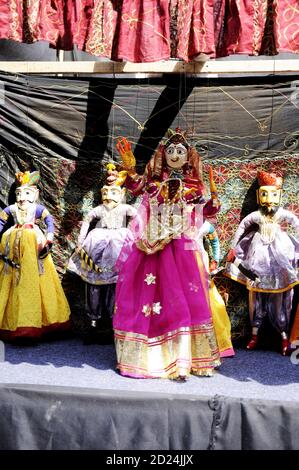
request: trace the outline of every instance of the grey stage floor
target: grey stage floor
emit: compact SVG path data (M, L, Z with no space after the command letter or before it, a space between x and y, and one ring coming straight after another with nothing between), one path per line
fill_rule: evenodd
M143 379L133 379L120 376L115 370L115 354L113 345L83 345L81 340L77 338L39 344L35 346L27 346L5 345L5 361L0 363L0 383L19 384L33 384L75 387L85 387L98 389L164 393L206 396L220 395L233 397L287 401L299 401L299 364L293 364L289 357L282 357L279 353L270 351L256 351L248 352L240 349L236 351L236 357L223 359L221 366L214 376L210 378L191 376L187 383L178 383L164 379L147 380Z

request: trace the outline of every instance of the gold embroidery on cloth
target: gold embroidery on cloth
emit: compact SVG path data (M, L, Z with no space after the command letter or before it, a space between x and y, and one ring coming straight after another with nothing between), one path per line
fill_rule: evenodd
M169 178L161 183L159 190L155 195L151 197L149 202L150 210L149 219L141 239L136 242L137 248L147 254L152 254L163 249L169 243L174 239L180 238L183 234L190 230L190 224L189 217L186 216L186 210L188 207L188 214L192 209L191 205L186 203L183 199L184 195L184 188L181 179L173 178ZM179 183L174 194L170 196L169 184L174 181ZM158 201L159 194L163 196L164 203L159 205Z
M38 39L39 27L38 23L39 15L40 0L30 0L27 4L23 3L23 34L25 39L26 40L22 42L31 43Z
M137 12L136 8L132 9L130 13L124 13L121 18L121 19L124 23L128 23L131 30L137 29L137 24L140 23L150 28L154 34L160 37L169 45L169 41L167 37L166 37L154 28L153 24L151 22L151 16L149 21L146 21L146 16L150 14L155 10L158 10L159 7L155 7L147 11L144 11L142 15L142 19L139 18L139 12Z
M218 348L212 324L208 323L206 324L190 327L183 327L163 335L153 338L140 334L115 330L115 340L117 357L118 363L117 368L124 374L142 377L148 377L175 378L181 375L190 375L190 373L197 375L203 375L207 376L212 375L214 368L220 365L219 354Z
M20 35L19 29L20 27L19 18L16 0L11 0L10 4L11 12L11 17L12 21L10 23L10 31L11 31L8 39L12 39L16 41L22 41L22 32Z
M1 211L3 212L0 212L0 219L1 219L5 221L7 221L9 216L8 215L5 211Z
M260 0L254 0L253 5L253 33L252 37L253 41L252 46L252 53L253 55L257 55L259 54L262 37L262 33L264 30L264 28L261 28L260 21L260 11L261 5L262 7L263 12L263 16L264 18L265 8L266 6L266 13L267 11L267 2L262 2L262 5L261 4Z
M112 44L114 31L114 27L113 23L114 17L113 7L111 2L106 2L102 0L96 6L94 10L93 21L93 26L91 29L92 33L88 39L86 43L86 51L94 55L110 57L112 48Z
M45 218L49 215L49 211L46 209L44 209L41 215L41 219L43 222Z

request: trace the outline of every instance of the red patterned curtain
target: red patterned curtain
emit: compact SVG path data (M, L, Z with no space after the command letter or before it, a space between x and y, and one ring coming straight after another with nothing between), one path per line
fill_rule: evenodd
M150 62L173 57L188 61L192 60L202 53L214 57L227 56L233 54L244 54L255 55L264 54L273 55L283 51L299 53L299 0L0 0L0 38L29 43L42 40L48 41L52 46L65 50L71 50L74 45L91 54L117 60L125 60L135 62Z
M267 12L267 8L268 0L232 0L226 2L224 10L222 42L217 45L217 55L224 56L237 53L243 53L251 55L257 55L261 49L261 45L264 34Z
M191 60L200 54L204 53L215 57L215 51L214 10L213 8L214 0L178 0L177 17L178 42L177 49L177 57L186 61Z
M275 3L276 8L275 8L273 17L275 37L277 37L277 49L281 51L291 51L299 53L299 0L287 0L282 2L277 0Z
M222 18L218 18L218 22L222 22L221 31L221 37L218 38L217 51L217 56L226 56L239 53L253 55L265 54L268 55L274 55L280 52L288 52L299 53L299 0L225 0L221 14Z
M113 58L117 60L126 60L134 62L147 62L166 59L170 58L169 0L159 0L155 1L149 0L127 0L120 3L115 45Z
M21 42L30 43L40 40L46 40L56 45L59 38L59 32L63 30L63 23L61 19L63 11L63 2L46 0L0 0L0 37L6 39L10 39Z

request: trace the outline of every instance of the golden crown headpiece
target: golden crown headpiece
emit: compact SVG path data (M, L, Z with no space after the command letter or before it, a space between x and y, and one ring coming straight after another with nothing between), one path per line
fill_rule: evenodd
M164 146L167 146L173 143L176 144L181 143L187 147L189 147L190 146L188 142L187 141L187 135L186 137L187 132L186 131L182 131L181 129L177 127L175 130L175 131L171 129L168 129L167 134L167 140L164 142Z
M40 175L39 171L35 171L31 172L30 171L27 171L23 172L19 172L15 174L18 187L19 186L37 186L40 181Z
M108 163L106 166L107 173L106 182L107 185L114 185L119 186L121 187L124 183L126 179L127 175L127 171L119 171L116 169L116 165L113 163Z

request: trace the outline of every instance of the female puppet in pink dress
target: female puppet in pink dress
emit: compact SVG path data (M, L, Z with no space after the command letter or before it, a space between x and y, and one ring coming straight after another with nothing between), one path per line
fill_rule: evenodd
M189 145L183 133L178 130L155 152L142 177L135 172L135 160L129 143L124 138L117 146L124 163L124 169L128 171L126 185L133 195L144 194L137 218L138 229L135 233L135 242L131 248L122 252L119 261L120 271L117 284L115 311L113 321L117 360L117 368L122 375L139 378L169 378L183 380L192 373L201 376L212 375L214 368L219 365L219 354L210 312L207 275L195 241L196 224L202 223L202 216L215 214L219 209L218 200L214 198L206 203L203 197L203 185L201 180L200 161L196 150Z

